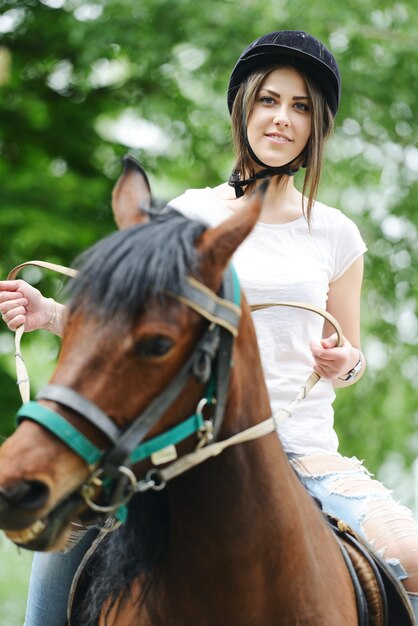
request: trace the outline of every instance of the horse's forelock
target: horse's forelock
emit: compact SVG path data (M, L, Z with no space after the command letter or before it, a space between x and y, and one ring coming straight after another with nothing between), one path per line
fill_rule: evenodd
M149 296L163 296L166 291L178 289L186 276L196 270L198 255L195 246L196 240L207 228L203 223L188 219L176 211L171 210L153 218L150 222L119 231L98 242L81 256L76 263L79 273L70 288L71 301L70 310L80 307L86 312L108 320L118 314L127 322L133 322Z

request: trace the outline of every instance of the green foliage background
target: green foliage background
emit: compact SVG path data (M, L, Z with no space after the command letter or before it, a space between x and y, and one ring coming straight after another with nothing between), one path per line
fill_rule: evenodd
M405 467L417 457L418 390L417 255L418 127L416 113L416 78L418 74L418 18L414 1L321 0L317 2L278 0L175 0L0 0L0 276L5 278L10 268L25 260L37 258L68 264L82 250L113 229L109 195L120 170L121 156L129 151L141 161L150 175L156 195L167 200L189 187L218 184L229 174L231 152L225 90L231 67L244 46L261 33L283 28L307 30L325 42L337 55L343 79L343 98L334 137L329 144L327 164L319 196L321 200L340 208L357 222L368 244L363 309L363 346L369 363L367 375L355 386L339 392L336 403L337 427L343 452L367 459L370 470L378 472L396 451ZM12 337L4 325L0 330L0 383L1 433L6 436L13 430L13 416L19 404L14 378ZM24 338L24 348L32 373L34 388L47 381L59 348L55 340L42 332ZM59 296L61 281L33 270L25 276L51 296Z

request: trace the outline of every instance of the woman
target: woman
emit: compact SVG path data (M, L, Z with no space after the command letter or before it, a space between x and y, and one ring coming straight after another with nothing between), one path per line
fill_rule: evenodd
M315 201L320 176L325 139L330 135L340 99L340 75L334 58L324 45L309 34L298 31L279 31L262 36L243 51L232 73L228 93L236 153L236 164L229 181L213 189L190 190L172 202L171 206L191 217L215 225L239 209L262 178L271 177L259 223L234 256L234 263L250 304L284 300L304 301L326 309L340 321L345 337L342 347L336 347L336 337L328 326L309 312L275 308L254 312L254 319L273 412L287 404L313 367L323 378L308 397L279 429L280 437L294 467L310 492L321 501L325 510L346 522L376 547L392 565L408 591L418 623L418 527L409 511L395 502L389 491L372 478L359 461L341 456L333 423L333 387L350 386L364 374L365 361L360 349L360 296L365 246L355 225L337 210ZM58 584L62 599L66 597L71 576L90 538L88 534L73 551L65 555L36 555L32 574L26 625L58 626L65 623L65 602L53 601L53 617L37 612L36 598L40 591L52 598ZM0 312L12 331L25 322L26 329L46 328L58 334L62 334L61 307L22 281L0 282ZM295 188L293 176L301 168L306 168L302 194Z

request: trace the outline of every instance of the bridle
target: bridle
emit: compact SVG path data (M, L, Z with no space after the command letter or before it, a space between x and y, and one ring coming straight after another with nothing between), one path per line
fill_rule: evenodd
M92 476L81 489L81 494L92 509L107 513L119 508L126 499L126 483L132 487L136 481L130 466L151 456L153 461L157 465L176 458L174 446L197 432L200 447L217 437L222 423L229 379L234 338L237 334L241 314L240 303L240 291L235 272L231 267L225 272L220 297L191 277L186 280L178 293L171 294L205 317L209 323L192 354L163 392L148 405L143 412L133 419L128 427L122 430L97 406L72 389L63 385L50 384L39 391L36 398L57 402L81 415L105 435L111 442L111 448L105 452L100 449L60 414L36 402L26 402L17 413L18 421L31 420L41 425L60 439L86 462L92 471ZM195 413L170 430L152 439L144 441L146 436L184 389L191 378L207 387ZM108 493L109 504L104 507L95 504L91 499L98 487L103 487ZM204 419L202 407L207 404L213 409L211 419ZM23 363L18 346L16 352L20 371ZM28 375L23 375L24 384L28 385Z
M96 405L71 388L63 385L49 384L39 391L35 398L53 401L76 412L105 435L111 442L111 448L104 452L60 414L35 401L29 401L29 377L21 354L20 343L24 328L20 327L16 332L16 365L19 389L24 403L17 414L18 424L27 419L36 422L51 432L82 458L92 471L78 491L88 506L103 516L112 514L122 522L127 516L126 504L135 493L163 489L168 481L233 445L256 439L275 431L279 423L291 415L298 403L306 397L321 376L313 372L292 402L272 417L225 440L217 441L222 424L232 363L233 346L241 318L241 291L235 271L231 265L225 270L220 295L216 294L192 277L186 279L179 290L168 294L191 308L210 322L191 355L162 393L158 396L122 430ZM204 385L205 390L194 414L160 435L144 441L149 432L184 389L191 378ZM338 345L342 345L343 337L339 324L328 312L304 303L283 302L254 305L253 310L274 306L289 306L313 311L329 321L337 333ZM40 261L31 261L18 266L10 272L8 279L13 279L24 266L35 265L73 277L77 274L76 270ZM130 467L150 456L155 467L164 464L164 468L153 468L139 481ZM178 459L175 445L195 434L198 441L194 451ZM98 504L94 500L100 490L104 493L107 504ZM202 415L205 405L211 414L209 418Z

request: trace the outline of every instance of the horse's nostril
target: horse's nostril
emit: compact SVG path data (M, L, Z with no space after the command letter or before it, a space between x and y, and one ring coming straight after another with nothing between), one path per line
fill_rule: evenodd
M9 502L9 504L17 505L21 508L29 510L40 508L46 501L49 495L49 488L42 482L34 480L35 481L22 481L6 488L0 488L0 494L3 499Z

